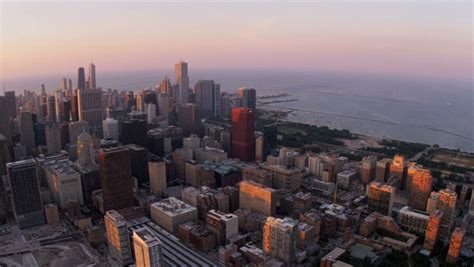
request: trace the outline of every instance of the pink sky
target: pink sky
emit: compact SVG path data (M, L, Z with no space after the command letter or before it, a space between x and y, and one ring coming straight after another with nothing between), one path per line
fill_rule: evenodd
M300 4L269 3L265 4L167 3L54 3L42 4L18 3L0 3L1 25L0 76L6 79L27 76L68 73L82 65L87 65L92 57L100 71L135 70L169 68L178 60L184 59L197 68L259 68L328 70L432 76L461 79L472 79L472 5L470 1L451 3L432 3L421 1L417 3L349 3L331 2Z

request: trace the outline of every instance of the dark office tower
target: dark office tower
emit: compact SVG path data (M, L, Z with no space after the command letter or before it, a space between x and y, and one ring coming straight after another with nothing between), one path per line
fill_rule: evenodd
M85 72L83 67L80 67L78 70L78 83L77 88L80 90L85 90L86 88Z
M257 108L256 107L256 90L252 88L248 88L242 87L238 89L238 94L242 100L242 106L245 107L253 109Z
M71 107L71 111L70 118L71 121L78 121L79 119L79 115L78 100L78 96L76 91L71 97L70 103Z
M15 92L13 91L8 91L6 92L5 93L5 101L7 114L9 118L16 118L16 101Z
M31 155L35 152L36 148L35 140L34 127L32 115L29 111L25 111L21 113L20 118L21 143L25 146L27 154L27 155Z
M187 62L181 61L180 61L175 64L175 68L176 84L178 88L177 92L179 93L176 96L178 99L177 103L182 104L187 104L188 102L189 85L188 66Z
M90 62L89 67L88 85L88 89L96 89L96 68L94 64Z
M60 116L58 119L59 121L64 122L69 122L71 119L71 101L69 100L65 100L61 102L59 106L60 110L59 112Z
M183 132L182 128L177 127L173 126L169 126L165 128L158 128L152 129L147 132L148 145L147 147L150 152L155 155L162 157L183 146ZM168 144L165 152L165 141Z
M57 153L61 151L62 150L61 129L62 128L60 124L56 123L47 123L45 129L46 143L48 154L48 155L52 155Z
M199 80L195 85L195 97L196 103L200 108L202 118L206 119L218 116L220 116L220 85L215 83L211 80Z
M63 148L68 144L70 139L69 132L69 124L66 122L61 122L63 123L59 123L60 132L61 142L61 147Z
M199 105L189 103L187 104L180 105L178 117L178 126L183 128L183 133L184 137L188 137L190 134L194 134L201 135L201 118L199 109Z
M271 151L277 148L278 144L277 139L278 129L277 124L270 124L264 126L263 135L264 133L264 158L266 159L267 156L271 154Z
M147 144L147 135L146 120L140 119L129 119L122 122L122 132L120 136L123 144L136 144L145 148Z
M10 124L10 119L8 115L7 107L6 102L6 97L2 96L0 96L0 134L3 134L6 139L7 142L10 146L12 143L12 134Z
M8 178L11 189L11 201L15 218L18 225L21 229L43 224L45 223L42 201L40 195L40 187L39 183L36 162L32 159L27 160L19 161L7 164Z
M38 122L34 124L34 126L35 142L37 146L46 146L46 132L45 128L46 128L45 124L41 122Z
M100 178L103 197L103 202L104 212L113 209L117 210L133 206L133 189L134 185L131 173L131 169L130 150L125 147L121 146L119 147L99 149L99 154Z
M45 94L40 96L40 109L39 107L40 114L43 119L47 119L47 100L48 96Z
M56 98L52 95L48 96L47 97L47 121L50 122L56 122L57 120L56 115L56 111L55 106L56 108L55 102Z
M3 134L1 132L0 135L0 178L2 175L6 175L7 171L6 170L6 165L9 161L10 163L10 157L7 140Z
M232 132L231 136L232 150L232 156L246 162L255 161L255 138L254 134L255 130L255 117L254 110L245 107L243 108L232 108Z
M133 177L137 178L138 184L142 184L147 183L149 182L148 163L148 151L143 147L134 144L130 144L125 146L130 149L131 166L131 170Z
M78 98L78 106L79 120L83 121L87 121L89 124L89 129L93 132L97 133L99 137L102 136L102 123L103 119L102 96L102 89L91 89L89 90L77 90Z

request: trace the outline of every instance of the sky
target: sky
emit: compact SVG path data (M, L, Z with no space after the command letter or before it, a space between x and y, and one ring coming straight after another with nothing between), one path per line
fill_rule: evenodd
M86 65L92 60L100 71L106 72L171 68L177 60L186 60L193 68L321 70L436 77L471 80L473 71L472 1L440 2L414 1L372 2L323 1L308 3L257 2L235 3L190 2L186 3L123 3L99 2L77 3L0 3L0 78L7 79L66 73Z

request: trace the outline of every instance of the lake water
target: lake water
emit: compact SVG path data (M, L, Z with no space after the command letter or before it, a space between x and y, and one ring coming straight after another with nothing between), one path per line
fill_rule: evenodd
M454 148L474 152L474 90L471 82L399 77L390 77L378 75L340 74L317 72L246 70L193 70L190 65L190 74L191 84L200 79L212 79L221 84L222 91L234 91L240 86L253 87L257 89L257 94L269 94L283 92L290 94L290 98L297 98L299 101L270 104L279 108L292 108L291 120L328 126L332 128L344 128L356 133L431 144L438 144L444 147ZM155 86L167 72L173 82L173 72L160 70L153 71L102 73L98 69L97 83L104 88L112 88L126 90L137 90ZM33 89L39 91L40 85L44 83L48 90L59 86L61 75L56 76L9 80L5 81L7 90L15 90L19 93L24 89ZM65 77L77 77L71 73Z

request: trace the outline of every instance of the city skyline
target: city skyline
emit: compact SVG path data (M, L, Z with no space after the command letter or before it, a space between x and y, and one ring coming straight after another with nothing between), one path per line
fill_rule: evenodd
M28 4L2 3L0 7L2 16L2 61L0 73L5 80L17 78L68 73L77 67L77 61L83 67L91 61L100 65L101 70L105 72L165 69L181 58L201 68L228 68L314 70L418 76L434 76L442 78L471 79L472 40L470 30L472 19L469 10L473 3L467 2L430 4L421 1L413 3L330 3L325 2L300 4L278 3L251 4L209 3L143 3L139 4L123 3L112 5L105 3L56 3ZM88 19L80 19L77 14L86 13ZM48 67L44 69L44 62L55 62ZM108 23L94 23L105 18ZM176 19L177 13L184 19Z
M465 9L473 4L461 1L451 4L422 0L395 2L322 1L313 3L116 3L103 1L98 3L0 3L0 155L0 266L128 266L147 267L178 266L289 266L351 267L372 266L463 267L474 266L474 130L472 64L472 15Z

